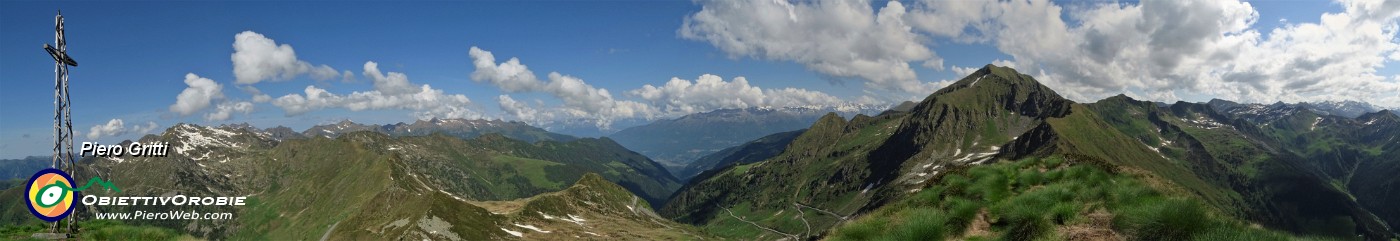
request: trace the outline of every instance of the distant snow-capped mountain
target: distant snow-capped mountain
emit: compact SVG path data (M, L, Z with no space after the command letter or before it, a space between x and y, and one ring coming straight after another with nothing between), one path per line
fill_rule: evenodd
M1206 103L1215 109L1224 113L1253 119L1257 121L1263 119L1271 119L1278 116L1289 115L1301 110L1307 110L1324 116L1332 115L1350 118L1355 118L1368 113L1374 113L1385 109L1365 102L1351 101L1300 102L1295 104L1290 104L1282 102L1278 102L1271 104L1245 103L1245 104L1219 99L1213 99Z
M470 119L442 119L434 118L427 120L419 120L412 123L400 123L384 125L375 125L361 124L346 120L337 123L314 126L300 133L302 136L309 137L317 136L334 137L348 133L360 131L368 131L382 133L392 136L420 136L438 133L464 138L471 138L490 133L498 133L510 138L529 142L533 142L549 140L554 141L566 141L576 139L576 137L551 132L522 122L514 121Z

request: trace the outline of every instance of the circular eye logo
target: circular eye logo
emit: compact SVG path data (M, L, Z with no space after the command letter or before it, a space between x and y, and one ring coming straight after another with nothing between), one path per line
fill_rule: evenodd
M73 181L71 176L61 170L49 168L39 171L30 179L26 188L27 197L26 201L32 214L45 221L52 222L60 220L69 215L74 207L74 198L76 195L73 189Z

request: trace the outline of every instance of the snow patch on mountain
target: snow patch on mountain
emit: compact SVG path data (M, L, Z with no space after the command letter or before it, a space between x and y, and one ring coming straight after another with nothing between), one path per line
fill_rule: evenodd
M972 82L969 86L975 86L980 80L981 79L987 76L988 75L983 75L981 76L980 76Z
M189 156L190 152L202 148L206 149L211 148L230 148L237 149L245 147L237 142L229 141L236 133L218 128L207 127L203 127L187 124L181 124L173 128L173 133L180 144L173 146L175 153L181 154ZM205 150L200 157L193 159L202 160L209 158L210 151Z
M542 233L551 233L551 231L541 229L532 225L524 225L516 223L512 225L519 227Z
M519 237L523 237L523 233L521 232L511 230L503 228L501 228L499 229L513 236Z

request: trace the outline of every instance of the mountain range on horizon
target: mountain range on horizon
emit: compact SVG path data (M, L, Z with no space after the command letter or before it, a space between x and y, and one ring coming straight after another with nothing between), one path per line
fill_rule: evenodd
M895 106L854 105L839 107L790 107L778 108L756 107L737 109L723 109L687 115L673 119L664 119L645 124L637 125L604 135L613 139L629 149L636 151L660 163L677 176L694 175L703 170L682 171L690 164L708 155L772 133L804 129L827 112L835 112L848 119L856 114L874 115L885 111L912 108L915 102L907 101ZM440 132L464 138L471 138L486 133L501 133L511 138L532 142L543 140L563 141L578 138L568 134L548 130L561 127L538 127L516 121L473 119L443 119L431 118L408 123L382 124L358 123L348 120L312 126L300 132L280 126L263 130L278 137L293 138L317 135L331 137L344 133L365 130L383 133L393 136L425 135ZM1351 118L1385 109L1364 102L1350 101L1300 102L1291 104L1278 102L1272 104L1242 103L1218 99L1203 102L1221 111L1239 111L1245 108L1257 111L1268 109L1306 109L1322 115L1336 115ZM224 125L256 128L245 123ZM698 138L676 139L671 136L689 136ZM591 132L600 135L604 132Z
M726 109L658 121L597 138L576 137L513 121L438 119L382 125L341 122L314 126L299 132L286 127L260 128L245 124L210 126L179 124L136 141L171 141L173 153L170 157L84 158L78 176L99 176L123 186L123 195L168 195L175 189L186 195L249 195L256 204L240 208L210 207L199 212L235 212L237 220L148 222L142 225L210 239L306 239L328 237L355 239L709 239L826 239L841 240L998 237L1015 240L1054 237L1150 237L1183 240L1239 236L1392 239L1400 219L1394 174L1400 171L1400 115L1360 102L1242 104L1221 100L1159 104L1119 95L1090 103L1076 103L1011 68L988 65L917 102L844 112L816 109ZM12 187L0 193L0 219L17 224L34 221L13 203L19 191ZM325 188L339 189L337 198L299 196ZM0 161L12 169L46 158ZM1194 219L1162 214L1177 210L1194 210ZM429 208L412 211L395 203ZM1181 207L1166 212L1154 207Z

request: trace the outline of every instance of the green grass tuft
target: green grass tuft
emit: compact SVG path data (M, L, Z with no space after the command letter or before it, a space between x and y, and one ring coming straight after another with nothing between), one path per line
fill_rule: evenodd
M1127 230L1140 240L1188 240L1194 235L1205 231L1216 222L1207 215L1206 210L1200 203L1190 200L1173 198L1169 199L1152 198L1130 206L1123 207L1113 222L1118 228Z
M900 240L941 240L945 238L948 233L946 229L947 216L937 209L929 208L915 208L910 210L905 214L904 223L898 226L894 233L895 237Z
M886 231L887 221L886 219L862 219L846 224L836 231L835 240L874 240Z
M975 219L978 212L982 207L978 203L968 199L959 197L953 197L946 202L945 207L949 211L946 223L950 234L955 235L962 235Z

